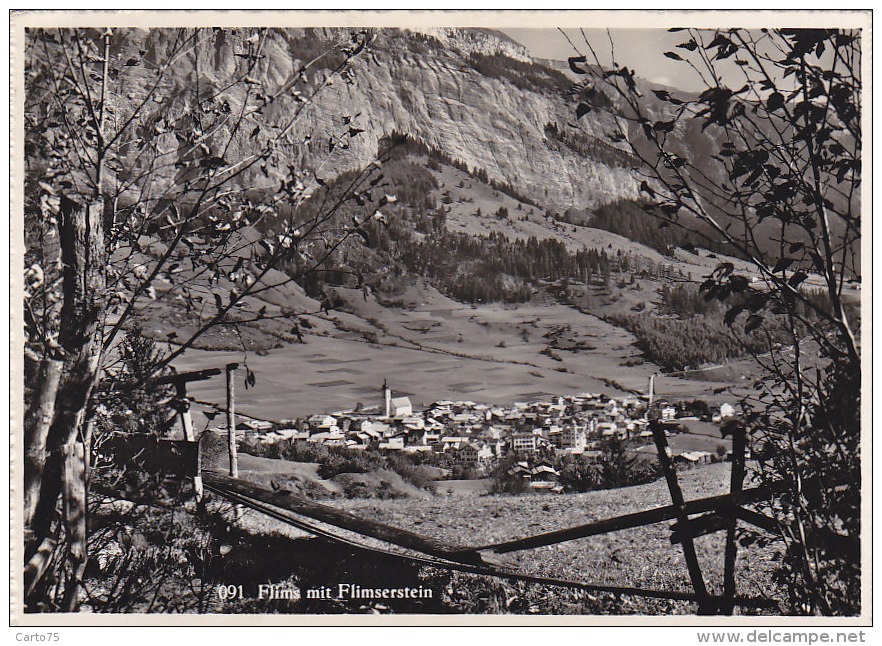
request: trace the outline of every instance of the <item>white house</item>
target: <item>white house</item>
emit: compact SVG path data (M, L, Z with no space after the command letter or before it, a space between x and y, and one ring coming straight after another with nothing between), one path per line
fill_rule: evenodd
M512 445L512 450L515 452L533 452L537 450L538 446L538 436L532 433L518 433L512 435L511 439Z
M426 427L425 422L423 418L419 416L409 416L404 418L402 421L403 426L409 429L414 430L421 430Z
M482 467L492 460L494 456L492 450L486 445L480 445L473 442L463 445L456 453L456 458L461 464L472 467Z
M468 437L456 436L444 436L439 439L436 445L441 453L445 453L458 450L463 446L469 443L470 439Z
M345 443L345 435L337 429L337 430L319 432L311 435L308 439L309 442L314 443L319 443L329 445L341 445Z
M295 441L308 439L310 434L306 431L301 432L294 428L276 430L276 433L281 439Z
M330 415L315 415L307 419L312 430L319 433L328 432L338 432L339 430L336 418Z
M560 432L560 447L565 449L570 448L577 450L583 450L586 445L586 435L585 428L574 424L566 427Z
M370 420L364 420L361 424L360 431L379 437L387 433L391 427L387 424Z
M413 407L408 397L391 398L391 415L394 417L411 417L413 414Z
M386 438L386 441L379 444L378 447L379 450L402 450L405 446L405 437L403 433L398 435Z
M240 429L254 431L270 431L273 427L273 423L268 421L255 419L251 419L240 422L237 426Z
M596 429L598 434L604 437L608 437L617 436L618 432L618 428L616 422L609 421L611 422L600 422L596 425Z
M675 457L677 459L689 463L695 464L704 463L711 463L713 456L710 452L704 451L690 451L688 452L684 452Z
M723 403L720 407L720 417L724 419L734 417L736 413L735 407L728 403Z
M558 484L559 472L546 463L541 463L534 466L530 467L527 462L518 462L509 470L508 474L520 478L533 489L543 489L555 491L559 491L563 489Z

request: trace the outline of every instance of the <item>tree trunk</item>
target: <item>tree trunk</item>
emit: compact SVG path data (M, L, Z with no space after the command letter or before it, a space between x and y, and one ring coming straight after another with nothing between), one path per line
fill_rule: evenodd
M24 488L24 524L30 527L37 505L46 459L46 444L55 412L55 402L62 372L63 362L58 359L47 357L42 362L40 373L40 391L33 407L33 413L29 415L25 425Z
M38 582L49 566L55 553L57 542L50 538L46 538L41 543L26 564L24 576L25 594L28 597L33 591L34 587Z
M38 430L44 428L37 424L24 451L31 457L33 468L27 481L33 480L32 495L39 488L39 497L30 503L34 509L26 520L26 527L31 530L34 545L40 545L55 532L54 522L58 517L58 497L64 491L64 511L62 522L70 547L63 568L74 588L85 559L85 485L76 485L82 478L85 469L84 426L87 405L96 381L102 346L102 323L105 309L106 257L103 227L103 209L100 199L85 207L62 197L60 227L63 297L59 339L64 355L63 369L54 402L54 414L48 401L40 410L50 422L44 443ZM76 589L66 592L65 606L69 610L76 610ZM48 396L50 389L44 386L41 390Z

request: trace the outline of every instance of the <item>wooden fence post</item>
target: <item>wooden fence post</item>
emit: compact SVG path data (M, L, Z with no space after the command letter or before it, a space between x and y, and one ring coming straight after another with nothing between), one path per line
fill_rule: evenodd
M225 367L226 373L227 409L228 446L230 463L230 476L234 478L238 478L238 468L235 427L236 425L235 414L234 372L238 367L238 363L229 363Z
M175 386L179 409L180 416L185 440L192 442L196 441L190 409L190 403L187 396L186 386L186 382L182 380L175 382ZM196 473L194 476L194 493L197 503L202 501L203 493L203 487L201 475L197 456L197 464Z
M201 443L197 439L196 461L195 465L194 488L195 497L197 504L201 504L204 499L204 488L202 474L202 458Z
M658 413L657 409L651 409L649 427L652 432L658 453L660 465L667 482L673 505L676 509L681 542L690 578L698 600L698 614L705 615L714 613L703 578L695 550L688 514L673 462L670 449L667 443L664 431L658 419Z
M724 584L723 601L720 612L727 615L732 614L734 610L736 589L735 578L735 569L738 547L736 539L736 533L738 517L736 513L738 505L733 503L726 512L728 522L724 562ZM744 427L739 424L734 428L733 436L731 479L730 489L733 495L742 492L745 472L746 433Z
M77 606L79 590L85 569L87 556L86 497L85 478L85 448L82 442L75 441L63 446L62 483L63 517L69 556L69 568L63 603L64 612L74 611Z
M186 441L193 442L197 441L193 425L190 409L190 403L187 395L186 384L190 382L206 380L221 373L218 367L180 373L176 373L155 378L150 381L155 385L173 384L176 392L176 409L179 413L184 435ZM201 473L201 454L197 449L197 455L194 479L194 492L197 503L201 502L204 496L204 491Z
M238 363L228 363L226 367L227 407L228 447L230 466L229 471L231 477L238 478L238 462L236 440L234 373L238 367ZM233 518L237 521L243 516L244 510L241 504L237 503L233 505Z

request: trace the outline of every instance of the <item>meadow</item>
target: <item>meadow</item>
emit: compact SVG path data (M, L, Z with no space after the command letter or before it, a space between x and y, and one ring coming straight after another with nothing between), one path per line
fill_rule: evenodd
M247 415L275 421L326 412L379 405L382 401L381 387L385 379L396 396L409 396L416 407L440 400L466 400L497 405L534 401L579 392L599 392L614 396L646 391L649 376L660 369L641 360L633 335L594 316L551 301L517 305L493 304L470 306L449 299L422 282L395 297L398 305L391 307L357 289L335 288L342 305L304 334L305 343L291 343L265 351L188 350L174 364L179 371L200 369L239 360L255 374L256 384L246 390L243 370L237 375L237 408ZM656 392L674 397L703 397L711 403L733 398L721 392L721 382L665 378L656 380ZM190 395L199 400L223 403L226 394L222 376L208 381L191 384ZM553 336L570 341L574 351L551 347Z
M530 493L519 495L487 495L478 490L447 492L441 487L435 496L388 499L344 499L336 496L329 503L346 511L457 545L480 545L513 539L670 504L670 497L663 479L645 485L577 494ZM680 545L670 545L670 523L660 523L505 555L487 553L490 560L535 575L573 579L591 583L681 591L692 590ZM516 583L460 573L447 573L424 566L417 576L431 585L446 582L436 593L447 611L593 613L607 603L614 603L616 614L694 614L694 603L627 596L592 594L543 585ZM777 564L776 544L740 549L736 570L738 594L774 596L780 592L771 575ZM681 471L680 480L686 500L726 493L729 483L729 464L721 463ZM723 532L696 538L696 548L708 588L713 593L722 593ZM282 536L312 544L323 543L253 511L246 511L237 525L254 535ZM323 576L318 572L318 585L335 585L333 571ZM389 612L405 611L390 602ZM368 545L380 545L362 537L357 540Z

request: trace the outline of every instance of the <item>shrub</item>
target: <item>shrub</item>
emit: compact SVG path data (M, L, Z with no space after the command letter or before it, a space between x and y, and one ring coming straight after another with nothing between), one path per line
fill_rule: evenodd
M166 433L169 410L165 402L169 393L169 387L152 384L149 380L155 376L162 359L161 353L154 339L143 335L142 329L136 324L128 328L118 348L119 360L116 370L108 370L108 375L101 383L95 397L97 404L95 427L98 435L109 433L140 433L160 436Z
M241 452L257 456L299 462L309 462L318 464L317 474L324 479L329 479L344 473L369 473L383 469L391 470L401 476L403 480L419 488L427 488L431 480L426 470L421 465L430 459L425 456L396 454L384 456L372 451L348 449L344 447L328 447L320 444L303 441L285 441L269 444L260 441L258 437L244 439L239 446Z
M511 470L518 460L516 456L509 456L497 462L491 474L491 480L489 489L491 494L519 494L524 493L530 490L529 484L520 476L516 476L510 473Z

